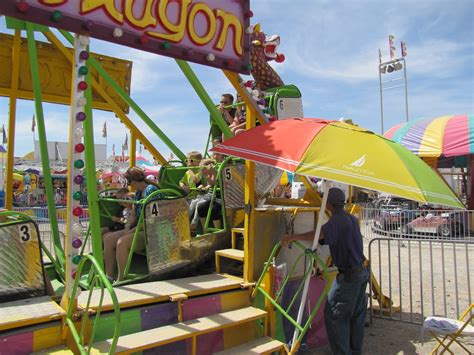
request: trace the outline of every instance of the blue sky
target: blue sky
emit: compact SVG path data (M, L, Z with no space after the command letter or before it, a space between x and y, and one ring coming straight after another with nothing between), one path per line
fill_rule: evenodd
M474 112L474 0L399 0L390 2L355 0L299 0L295 1L271 0L255 0L250 3L254 13L253 23L259 22L263 31L268 34L278 34L282 37L279 52L286 54L286 62L274 66L286 84L296 84L302 92L305 116L331 119L352 118L355 123L380 133L380 104L378 71L378 48L382 50L384 61L389 59L387 37L394 34L398 52L400 40L404 40L408 47L407 65L409 114L411 119ZM182 73L172 59L93 40L92 51L133 61L132 86L132 97L182 151L203 150L208 132L209 115ZM112 113L94 111L95 143L106 143L101 133L104 122L108 125L108 154L114 142L118 154L125 137L125 129ZM69 107L44 103L48 141L66 141L69 121ZM20 156L32 150L31 118L34 111L33 102L19 101L15 156ZM234 91L220 70L192 64L193 68L213 100L217 103L221 93ZM384 95L385 130L405 120L403 88L386 91ZM169 151L135 115L129 115L165 156L169 157ZM0 97L0 124L7 126L8 100ZM7 32L3 17L0 21L0 31Z

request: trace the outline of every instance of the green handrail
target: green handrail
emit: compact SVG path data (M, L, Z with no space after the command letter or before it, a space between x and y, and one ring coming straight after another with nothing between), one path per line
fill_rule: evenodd
M94 322L91 329L88 349L86 350L86 346L83 341L89 319L89 308L93 290L91 287L86 307L83 311L84 317L83 319L80 333L78 333L73 320L73 315L75 308L75 303L70 301L66 315L66 322L73 338L81 354L89 354L91 350L90 344L92 344L95 336L97 322L100 316L102 303L104 294L104 288L106 288L111 298L115 315L114 318L114 332L111 345L108 354L114 354L120 333L120 309L118 300L112 286L106 277L104 272L95 258L91 255L84 255L78 265L70 299L73 300L76 298L76 294L79 287L79 282L82 271L86 263L89 262L92 264L91 271L93 268L96 273L90 285L100 287L101 296L98 305Z
M54 243L55 254L61 264L65 265L65 256L60 239L56 213L56 207L54 203L54 197L47 143L46 130L44 119L44 115L42 103L42 97L41 84L39 74L39 68L35 37L34 36L34 24L26 21L27 39L29 56L34 98L36 118L43 171L45 188L47 199L47 203L50 222L52 235Z
M8 225L17 223L20 221L27 222L31 221L34 222L34 220L28 214L20 212L14 211L9 211L5 210L0 212L0 217L13 218L21 217L19 218L21 219L16 219L6 222L1 222L0 220L0 227L8 226Z
M126 280L128 275L131 264L133 258L134 250L141 227L144 226L144 208L141 208L140 214L134 233L126 266L125 267L123 275L123 279ZM144 206L150 201L156 199L156 196L162 195L171 194L177 197L183 197L178 191L171 189L163 189L155 191L146 198L134 203ZM122 279L117 281L123 281Z
M284 317L300 331L297 341L297 345L293 344L293 347L298 347L306 333L329 290L330 286L329 272L327 267L315 252L307 248L295 240L292 244L302 250L302 252L295 261L290 271L287 275L275 297L275 299L262 288L261 285L262 281L270 266L272 261L278 254L281 250L282 242L278 242L274 247L268 259L253 291L251 296L254 298L257 292L261 293ZM323 272L324 277L326 281L325 286L309 317L304 325L300 325L289 313L291 308L297 299L303 288L304 283L307 277L310 277L312 273L311 271L315 262L319 265ZM278 302L290 278L294 272L297 264L303 255L310 259L310 263L306 263L304 273L302 280L287 309L284 309ZM291 353L295 353L296 349L291 348ZM309 264L309 268L306 267Z

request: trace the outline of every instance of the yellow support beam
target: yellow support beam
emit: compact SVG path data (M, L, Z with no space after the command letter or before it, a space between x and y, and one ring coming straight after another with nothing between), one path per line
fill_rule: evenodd
M255 179L255 163L246 159L245 164L245 198L244 196L245 206L244 233L244 282L253 282L254 266L254 238L255 230L254 232L255 212L254 214L255 207L254 203ZM256 112L247 104L246 110L247 114L246 123L246 130L255 127Z
M128 129L134 134L136 139L140 140L145 147L160 164L166 163L166 159L162 156L145 136L133 123L126 114L119 106L107 93L103 87L93 78L91 78L92 87L107 103L110 108L119 118ZM44 34L52 44L56 45L56 46L71 63L73 59L71 54L68 50L51 31Z
M136 164L136 138L133 132L134 131L130 131L130 138L129 161L129 165L130 167L134 167Z
M6 175L5 208L12 211L13 197L13 172L14 158L15 136L16 114L17 96L10 96L9 116L8 127L8 147L7 154ZM14 92L18 89L19 79L20 56L21 44L21 30L15 30L14 41L12 53L12 79L11 86Z
M306 189L305 196L304 195L305 199L306 200L313 203L317 206L321 206L322 199L320 195L315 190L309 180L306 176L300 176L300 178L304 185Z

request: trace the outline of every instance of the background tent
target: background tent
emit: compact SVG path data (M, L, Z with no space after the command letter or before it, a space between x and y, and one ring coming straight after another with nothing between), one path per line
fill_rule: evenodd
M389 129L383 136L403 145L424 160L430 165L435 168L465 168L469 176L473 177L474 169L474 164L472 160L474 156L474 117L469 114L463 114L459 115L450 115L433 118L423 118L399 124ZM470 209L474 209L474 201L468 197L468 204ZM474 190L473 181L471 177L471 195Z

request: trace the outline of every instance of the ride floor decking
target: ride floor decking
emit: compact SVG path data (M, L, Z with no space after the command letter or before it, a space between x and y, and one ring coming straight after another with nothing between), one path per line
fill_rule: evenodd
M59 319L66 313L57 303L52 300L50 296L42 296L44 297L39 297L4 303L0 307L0 331L28 325L37 324Z
M170 296L178 294L184 294L189 297L240 288L243 281L238 278L232 278L217 274L210 274L193 277L164 281L160 281L114 287L114 290L121 308L125 308L145 304L166 301L170 300ZM86 308L90 292L93 292L90 303L89 308L94 309L98 307L101 293L100 290L83 291L78 298L79 307ZM109 310L113 309L113 305L112 300L109 294L105 291L102 307L103 310Z

